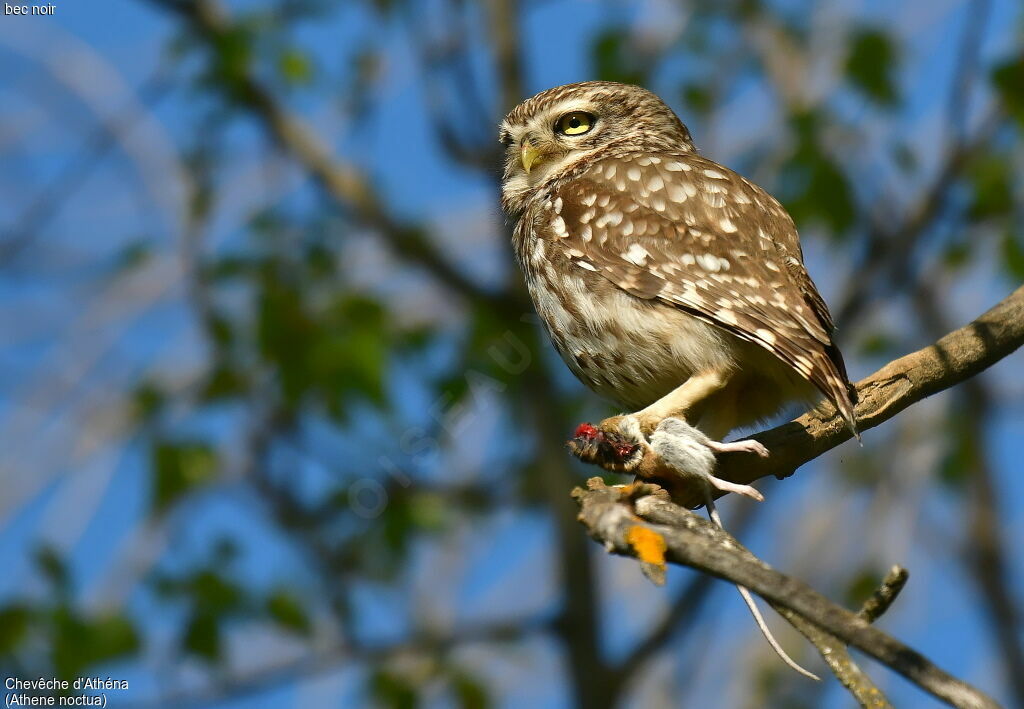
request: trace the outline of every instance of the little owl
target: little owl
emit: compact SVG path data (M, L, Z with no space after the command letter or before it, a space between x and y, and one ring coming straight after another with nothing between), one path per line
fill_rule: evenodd
M680 416L718 440L731 430L774 414L788 401L814 399L820 390L855 430L852 389L834 339L831 315L806 271L794 222L774 198L735 172L698 154L684 125L667 105L646 89L610 82L585 82L548 89L519 104L502 122L499 136L506 149L502 193L502 208L515 219L514 248L534 303L557 350L574 374L594 391L636 412L645 434L668 416Z

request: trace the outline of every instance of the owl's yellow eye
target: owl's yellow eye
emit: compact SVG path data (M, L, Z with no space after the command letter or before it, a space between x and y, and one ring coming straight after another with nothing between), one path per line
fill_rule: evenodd
M575 111L564 115L558 119L555 125L555 130L560 133L565 135L572 136L580 135L588 132L592 127L594 123L594 116L588 113L580 111Z

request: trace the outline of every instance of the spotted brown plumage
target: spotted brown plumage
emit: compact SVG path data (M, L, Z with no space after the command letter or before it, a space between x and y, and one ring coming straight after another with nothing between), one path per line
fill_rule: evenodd
M841 356L832 339L834 326L826 305L804 268L798 235L790 217L774 198L738 174L696 153L685 127L657 97L641 88L603 82L589 82L542 92L515 109L502 125L502 136L509 145L502 202L518 219L513 242L532 297L558 351L575 374L596 391L631 408L650 407L689 380L712 373L709 385L674 402L687 408L688 419L717 434L774 413L785 401L811 398L814 387L828 397L853 428L855 422L850 387ZM586 112L594 126L579 137L556 134L558 118L570 111ZM529 163L544 169L516 169Z

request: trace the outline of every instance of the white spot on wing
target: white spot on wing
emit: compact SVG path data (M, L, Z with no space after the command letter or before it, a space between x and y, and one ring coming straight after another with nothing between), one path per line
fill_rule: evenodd
M738 321L734 312L729 309L721 309L715 312L715 317L725 323L734 326L738 325Z
M650 253L640 245L633 243L627 251L621 254L622 258L638 266L643 266Z
M564 220L561 216L557 216L552 219L551 224L556 236L560 238L567 238L569 235L566 228L566 224Z
M704 270L711 272L717 272L720 268L720 261L717 256L710 254L701 254L696 257L697 262Z

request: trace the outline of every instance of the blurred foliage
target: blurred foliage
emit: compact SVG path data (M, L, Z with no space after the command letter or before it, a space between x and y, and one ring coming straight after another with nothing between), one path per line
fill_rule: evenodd
M35 559L38 570L47 583L47 592L43 598L31 603L26 600L15 600L0 606L0 670L7 676L41 676L72 680L84 675L89 670L135 654L141 649L140 635L135 621L119 611L87 612L76 606L74 599L74 581L65 561L54 548L44 546L37 549Z
M846 71L852 85L862 92L869 98L882 106L891 107L899 102L899 93L895 78L899 70L898 53L894 41L882 29L867 27L860 27L851 36L846 66Z

